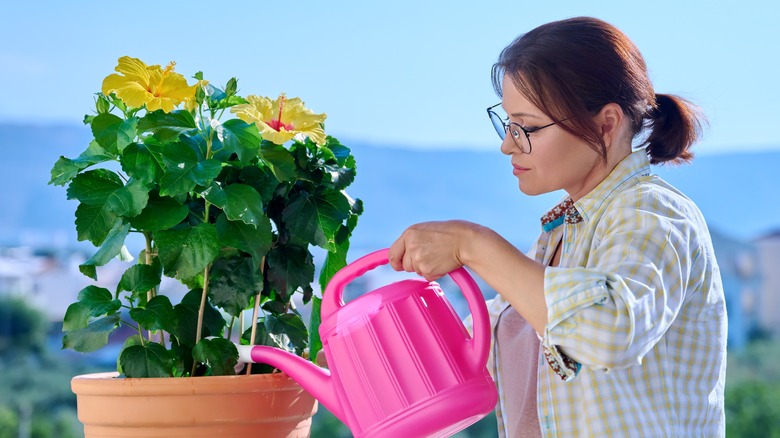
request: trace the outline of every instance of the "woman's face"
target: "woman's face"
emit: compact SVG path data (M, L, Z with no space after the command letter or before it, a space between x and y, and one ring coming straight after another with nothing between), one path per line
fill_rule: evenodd
M575 200L579 199L595 187L603 178L599 171L602 161L598 153L589 147L586 141L567 132L557 125L553 125L530 134L531 152L527 154L522 152L515 142L511 135L507 134L501 146L501 151L512 158L513 174L519 179L519 187L522 192L529 195L537 195L563 189ZM514 122L527 129L543 126L555 122L528 100L517 88L509 77L505 76L502 87L503 93L502 106L508 116L510 122Z

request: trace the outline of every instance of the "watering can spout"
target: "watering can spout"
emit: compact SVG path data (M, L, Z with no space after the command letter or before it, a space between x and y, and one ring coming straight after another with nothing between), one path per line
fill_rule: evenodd
M247 363L264 363L274 366L287 374L328 409L332 413L343 422L345 422L344 411L337 397L333 382L329 371L318 366L301 357L280 349L266 346L236 345L239 352L239 361Z

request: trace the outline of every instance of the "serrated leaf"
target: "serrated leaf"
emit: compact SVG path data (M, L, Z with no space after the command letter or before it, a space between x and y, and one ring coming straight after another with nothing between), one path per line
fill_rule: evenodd
M101 246L96 253L92 255L89 259L79 266L80 271L91 278L97 281L95 267L104 265L121 253L126 238L129 233L130 228L130 224L119 221L114 226L107 235Z
M271 200L279 182L270 170L269 168L263 165L264 166L247 166L241 169L239 179L244 183L253 187L260 195L262 199L266 202Z
M62 186L72 179L82 170L90 166L113 159L113 156L110 155L93 140L86 151L84 151L77 159L71 159L61 156L51 170L51 177L49 184Z
M354 158L351 154L351 150L347 147L341 144L338 140L331 136L327 136L326 141L325 147L331 151L335 157L339 165L354 169L355 168L354 164L355 164Z
M98 210L91 210L97 214L131 217L139 214L148 200L148 188L141 181L131 180L126 186L115 173L104 169L96 169L79 174L72 181L67 190L68 199L78 199L82 204L98 208Z
M76 330L84 328L88 325L92 310L88 304L78 301L69 305L63 318L63 324L62 331L64 332Z
M174 306L174 310L176 317L176 327L174 333L180 345L192 347L195 343L197 327L198 313L201 300L202 290L198 289L193 289L185 295L180 303ZM221 336L226 324L224 319L218 310L217 310L207 302L204 312L202 338L210 336Z
M222 246L235 248L243 251L251 255L256 266L260 266L262 259L270 249L273 242L272 228L270 219L266 218L258 223L256 227L245 224L242 222L229 221L223 213L217 219L216 226L217 233Z
M263 279L259 265L255 265L252 258L242 257L233 257L229 259L221 258L215 261L211 269L209 285L209 294L214 305L221 308L231 315L236 317L240 316L241 311L249 307L251 298L263 290Z
M108 336L120 325L120 318L119 314L113 314L95 320L89 323L86 327L65 332L63 336L63 348L72 349L79 352L90 352L95 351L105 346L108 342Z
M100 205L105 204L107 198L122 187L124 185L120 177L115 173L106 169L93 169L78 175L74 178L66 191L67 199L77 199L82 203L92 205Z
M121 308L121 304L119 300L113 298L109 290L97 286L91 285L82 289L78 295L78 300L90 309L90 316L95 317L116 312Z
M223 144L226 150L233 153L236 153L242 165L246 165L251 160L258 155L260 144L262 140L262 136L254 123L249 124L239 119L231 119L223 122Z
M146 205L142 211L136 216L129 219L132 226L137 229L152 232L171 228L184 220L189 215L189 208L173 198L165 196L159 196L159 193L154 191L149 193L149 197Z
M294 158L290 152L283 146L264 141L260 148L260 154L265 163L269 166L274 175L278 181L283 182L289 181L295 178L297 174L297 168Z
M303 321L299 315L288 313L277 316L271 315L266 315L264 322L266 328L270 336L276 337L278 342L288 349L292 347L299 356L308 345L308 331Z
M269 281L275 290L282 294L285 299L292 293L299 288L312 282L314 275L314 266L311 253L305 248L292 245L281 245L270 250L267 257L268 269L266 273Z
M157 243L159 257L163 265L166 275L180 279L190 279L203 271L217 256L220 248L215 226L211 224L202 223L194 227L188 227L172 230L165 230L157 232L155 239Z
M163 172L162 168L148 146L142 143L132 143L124 149L120 158L120 162L123 170L130 176L140 181L148 183L158 181Z
M330 181L332 188L336 190L343 190L354 181L356 173L354 169L352 169L330 164L326 164L322 166L326 181Z
M255 227L268 220L263 210L263 203L259 194L253 187L243 184L232 184L223 189L214 186L209 188L209 192L205 194L207 200L223 210L223 211L231 221L240 221L244 223Z
M211 375L219 376L220 375L235 375L235 367L238 361L238 351L233 343L223 338L216 338L212 339L202 339L193 349L192 353L195 360L208 365L211 371Z
M155 138L164 143L172 142L177 140L181 134L185 134L192 135L196 130L197 126L195 120L188 110L176 110L166 113L161 110L157 110L147 114L138 121L138 130L141 132L152 132Z
M143 345L133 345L125 348L120 355L119 362L126 377L131 378L172 377L173 367L173 354L159 343L148 342Z
M125 120L111 113L103 113L94 117L91 122L91 129L97 143L109 153L115 155L132 142L136 134L135 127L137 119L133 118Z
M90 205L81 203L77 208L75 212L75 222L77 233L77 237L79 241L89 240L95 246L101 246L109 233L120 220L119 216L112 212L103 205Z
M321 305L322 299L318 297L313 297L311 307L310 321L308 333L309 337L308 346L309 344L309 359L315 362L319 351L322 350L322 342L319 333L319 328L321 324Z
M283 211L282 217L288 230L293 234L310 243L331 251L335 249L335 236L343 221L349 217L350 207L347 198L340 192L329 192L312 195L304 192L299 192Z
M148 265L144 264L135 264L124 272L117 286L117 291L129 291L133 293L139 293L148 291L158 286L161 281L161 270L159 264Z
M190 192L198 185L206 187L219 175L222 167L219 161L211 159L199 161L197 154L191 147L181 142L167 144L163 151L165 163L164 174L160 182L160 195L165 196L173 196Z
M347 238L342 239L337 238L334 250L328 252L320 272L319 280L320 290L322 291L326 290L327 285L330 280L336 273L347 265L347 255L349 247L349 242ZM348 238L349 229L346 226L342 226L338 234L347 233Z
M130 310L130 316L135 321L144 329L154 331L159 330L163 330L170 333L175 331L176 325L176 314L169 298L164 295L159 295L154 297L142 308L134 308Z

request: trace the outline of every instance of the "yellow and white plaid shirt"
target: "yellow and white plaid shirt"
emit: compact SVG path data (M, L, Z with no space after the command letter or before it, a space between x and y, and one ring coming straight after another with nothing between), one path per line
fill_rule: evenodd
M594 437L717 437L725 435L723 395L725 380L727 325L726 305L719 271L706 222L693 202L651 172L645 151L639 149L623 160L600 185L569 208L565 202L544 219L543 231L530 255L542 263L548 261L559 240L563 244L559 267L547 267L544 286L548 310L548 323L541 337L536 397L542 434L549 437L589 436ZM494 357L502 352L493 350L489 366L499 385L498 423L500 436L505 436L502 418L513 414L502 410L507 389L501 385L501 375L512 370L499 369ZM489 305L494 336L496 320L509 304L498 295Z

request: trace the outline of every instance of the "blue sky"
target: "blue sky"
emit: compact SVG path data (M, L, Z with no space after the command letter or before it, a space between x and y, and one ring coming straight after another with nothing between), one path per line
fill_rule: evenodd
M92 96L121 55L135 56L152 65L177 61L177 71L188 77L200 70L214 83L223 84L232 76L238 77L241 93L275 96L280 92L301 97L313 111L327 113L326 131L341 138L412 147L498 149L498 142L484 111L498 100L491 87L489 71L500 50L518 35L544 22L580 15L590 15L610 21L628 34L644 54L657 92L680 94L701 105L711 122L698 153L714 153L733 150L780 149L777 131L780 63L776 52L780 42L780 1L745 1L739 2L659 0L643 2L517 1L478 2L403 0L388 2L350 1L148 1L6 1L0 28L0 81L4 86L0 105L0 122L78 123L93 107Z

